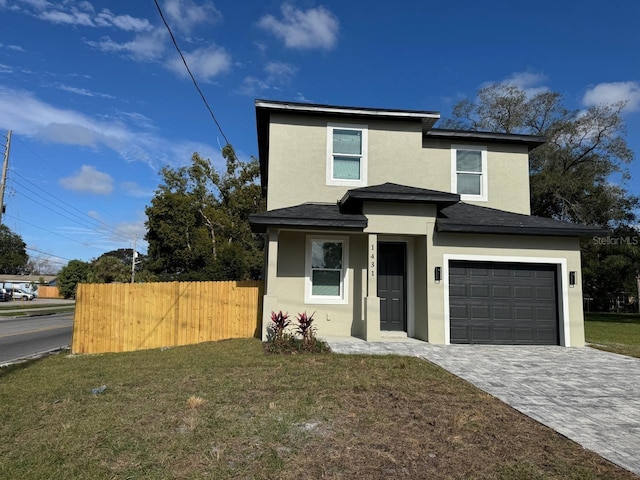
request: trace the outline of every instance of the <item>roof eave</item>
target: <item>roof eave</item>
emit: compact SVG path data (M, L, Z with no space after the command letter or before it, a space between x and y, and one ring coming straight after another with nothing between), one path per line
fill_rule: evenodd
M476 131L462 130L438 129L431 129L423 133L426 138L467 141L480 141L496 143L521 144L527 145L528 149L532 150L542 145L547 142L547 138L543 136L539 136L520 134L512 134Z
M436 219L436 231L444 233L473 233L488 234L511 235L550 236L577 237L589 237L600 236L608 233L606 230L592 227L578 228L554 228L519 226L489 225L475 225L451 223L445 223L440 219Z

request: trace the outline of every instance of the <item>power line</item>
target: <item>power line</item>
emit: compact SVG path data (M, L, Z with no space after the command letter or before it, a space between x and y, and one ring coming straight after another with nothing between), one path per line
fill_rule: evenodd
M71 261L72 260L58 255L47 252L46 252L29 247L25 247L26 250L34 251L42 254L51 256L57 258L69 261Z
M47 191L41 188L19 173L12 169L10 169L12 173L18 176L25 181L37 188L50 197L59 202L71 208L81 214L82 217L72 212L66 212L81 220L83 223L88 221L84 218L86 216L93 225L102 229L105 229L120 235L124 238L129 239L130 235L129 233L110 225L105 222L97 220L77 208L69 203L59 198ZM41 195L25 186L14 178L13 181L22 187L46 201ZM54 205L58 208L60 208L58 205ZM83 226L87 226L86 222Z
M5 215L12 218L21 223L23 223L47 232L73 242L77 243L86 247L95 249L101 251L105 250L103 248L97 247L89 244L58 233L46 228L36 225L25 220L10 214Z
M56 209L60 209L59 205L54 205L48 204L41 202L18 190L14 190L18 193L24 197L56 214L84 227L92 231L104 234L104 229L99 230L97 225L93 225L81 219L76 215L70 212L69 213L75 216L75 219L65 213L61 213L61 212L54 209L51 207L56 207ZM20 186L42 198L38 193L18 183ZM129 239L121 233L118 235L123 239Z
M27 182L61 203L67 205L77 211L82 215L86 216L93 222L97 222L103 225L107 228L114 231L119 231L124 237L128 238L132 235L130 233L112 226L102 220L98 221L86 213L78 209L72 205L57 197L46 190L40 187L16 171L15 168L11 168L11 172L17 175ZM44 159L38 152L34 150L26 143L22 143L18 146L28 149L32 155L39 157L42 161ZM54 164L47 162L47 168L61 176L65 175L61 171L54 168ZM143 238L141 242L148 243ZM97 209L101 208L94 203Z
M181 58L184 65L195 86L211 116L227 145L229 145L229 142L206 99L195 78L191 71L181 50L178 45L173 33L166 20L159 4L157 0L153 0L156 6L162 20L170 35L172 41Z

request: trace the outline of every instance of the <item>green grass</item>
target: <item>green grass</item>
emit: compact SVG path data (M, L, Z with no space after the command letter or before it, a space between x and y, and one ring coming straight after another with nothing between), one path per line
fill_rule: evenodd
M585 313L585 335L586 341L596 347L604 350L640 358L640 314L593 313Z
M73 356L62 354L0 370L0 479L72 479L193 479L210 478L303 479L324 478L357 479L404 478L473 479L631 479L636 477L539 424L447 372L421 359L391 356L347 356L331 354L266 355L258 340L248 339L121 354ZM91 389L106 384L105 392L94 396Z

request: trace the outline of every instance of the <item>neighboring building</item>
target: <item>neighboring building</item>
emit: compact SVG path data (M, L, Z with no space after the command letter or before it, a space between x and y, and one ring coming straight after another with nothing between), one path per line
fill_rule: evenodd
M0 287L5 288L20 288L37 296L37 288L34 288L33 285L40 285L42 280L43 281L42 285L51 286L55 285L57 278L55 275L0 275Z
M260 100L255 101L262 186L267 199L267 212L250 216L253 231L267 233L263 339L266 335L271 311L315 313L318 336L356 336L373 342L388 332L400 332L435 344L470 343L584 345L584 336L579 237L604 233L599 229L531 216L529 192L529 152L545 142L544 137L435 129L438 112L343 107Z

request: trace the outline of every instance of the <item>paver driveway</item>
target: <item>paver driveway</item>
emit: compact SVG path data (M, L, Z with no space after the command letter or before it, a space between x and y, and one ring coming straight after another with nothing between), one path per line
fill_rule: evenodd
M440 366L496 397L518 410L620 466L640 475L640 359L600 351L590 348L575 348L539 346L432 345L419 341L369 343L357 341L328 340L332 350L337 353L388 354L419 356Z

